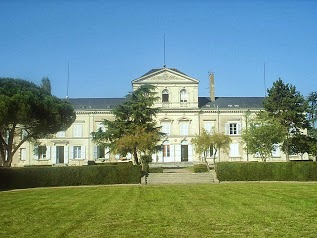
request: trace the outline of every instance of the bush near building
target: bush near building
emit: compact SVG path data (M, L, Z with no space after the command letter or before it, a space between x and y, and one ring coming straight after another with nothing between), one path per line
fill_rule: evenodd
M317 181L317 163L310 161L298 161L296 162L272 162L268 163L254 162L223 162L217 163L216 170L219 181Z
M140 166L134 165L130 165L127 163L121 163L117 165L102 166L104 165L84 166L54 167L34 167L12 168L0 168L0 190L13 189L31 188L38 187L72 186L85 185L120 184L137 184L141 182Z
M199 173L208 172L208 169L206 164L195 164L194 167L194 173Z

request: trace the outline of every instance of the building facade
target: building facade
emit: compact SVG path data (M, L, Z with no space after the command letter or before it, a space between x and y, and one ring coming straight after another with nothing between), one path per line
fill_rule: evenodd
M142 76L132 81L133 90L144 84L151 84L155 86L160 99L153 105L162 109L157 115L157 123L166 135L161 141L162 151L152 155L153 163L182 162L199 162L199 157L190 141L200 133L203 128L210 133L214 131L224 133L230 136L232 140L229 152L219 151L216 157L216 161L260 161L259 156L247 154L241 139L241 134L247 123L246 113L253 114L263 109L262 102L264 97L215 97L214 88L214 75L210 74L210 95L206 97L199 97L198 90L199 81L174 68L162 68L151 70ZM108 149L101 148L93 143L91 133L100 129L105 130L102 124L104 119L113 119L112 109L126 100L123 98L74 98L69 100L76 112L76 121L65 131L61 131L49 138L40 140L38 144L25 142L13 159L12 166L47 165L86 165L90 161L114 161L123 160L122 156L110 153ZM278 148L268 161L285 161L286 157ZM300 159L300 156L293 155L292 159ZM131 159L131 155L127 155L124 159Z

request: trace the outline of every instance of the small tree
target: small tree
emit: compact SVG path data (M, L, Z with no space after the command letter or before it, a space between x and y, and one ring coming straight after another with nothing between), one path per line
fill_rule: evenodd
M214 164L215 162L216 155L219 149L220 152L221 148L225 153L228 153L230 147L230 143L232 142L231 138L223 133L215 133L212 135L211 142L213 146L214 155L213 153Z
M248 150L251 154L259 154L262 160L262 161L266 162L267 159L271 157L272 151L276 151L277 145L283 141L285 132L283 127L276 121L270 118L266 112L261 112L257 114L257 117L251 120L248 130L244 130L242 134L242 139L247 146Z
M215 164L216 153L217 155L218 150L223 149L226 153L230 147L231 139L229 136L222 133L215 133L215 132L211 134L209 133L204 129L202 129L201 135L199 135L192 139L192 142L195 146L195 150L197 154L198 152L200 159L202 154L204 162L206 162L206 156L208 151L212 148L213 153L212 156Z
M192 139L191 141L194 146L196 153L198 153L200 160L203 160L205 163L206 161L207 151L211 149L209 148L212 147L212 135L208 133L205 129L202 129L201 134ZM200 157L203 155L203 158Z
M139 156L144 153L148 154L153 152L158 148L156 145L164 134L160 132L160 127L156 126L155 116L159 109L153 107L154 102L158 99L156 96L155 87L152 85L142 85L141 87L126 96L126 101L114 109L113 113L115 117L114 121L105 120L103 123L107 129L106 131L100 130L96 132L92 132L93 141L100 145L109 147L112 152L124 155L131 153L136 164L139 164Z
M0 78L0 160L0 164L7 167L11 166L13 156L25 141L30 140L36 140L66 129L74 122L76 115L74 110L70 103L64 100L59 99L43 88L25 80L9 78ZM22 140L18 140L19 136Z

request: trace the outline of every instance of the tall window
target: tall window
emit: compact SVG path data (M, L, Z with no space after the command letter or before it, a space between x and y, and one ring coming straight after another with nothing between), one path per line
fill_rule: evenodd
M81 146L74 146L73 149L73 159L81 159Z
M96 122L96 125L97 131L101 130L102 132L106 132L107 128L106 127L103 123L104 122Z
M47 147L45 146L39 146L38 145L37 150L38 159L46 159Z
M161 132L166 134L168 136L172 135L171 134L171 123L169 122L162 122L161 126L162 124Z
M168 141L165 141L163 145L163 157L166 157L164 158L169 157L170 157L170 145Z
M21 148L20 151L20 159L21 161L25 161L26 159L26 148Z
M180 92L180 102L183 103L188 102L188 94L186 90L187 89L182 89Z
M73 129L73 137L82 137L82 134L83 128L82 124L74 124Z
M169 102L169 91L166 89L165 88L162 92L162 102L164 103L165 102Z
M230 144L230 149L229 156L232 157L240 157L239 148L239 144L236 142Z
M56 137L60 138L64 138L66 134L65 131L59 131L61 132L57 132Z
M187 122L181 122L180 125L180 135L189 135L189 123Z
M214 122L212 121L205 121L204 124L204 128L206 131L207 132L211 134L213 131L214 126Z

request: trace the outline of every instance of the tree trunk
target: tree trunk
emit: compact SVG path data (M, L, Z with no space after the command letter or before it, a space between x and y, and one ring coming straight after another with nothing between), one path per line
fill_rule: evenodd
M133 155L135 163L135 164L139 165L139 161L136 148L135 147L133 151Z

